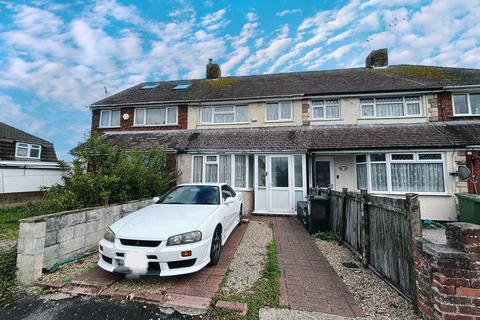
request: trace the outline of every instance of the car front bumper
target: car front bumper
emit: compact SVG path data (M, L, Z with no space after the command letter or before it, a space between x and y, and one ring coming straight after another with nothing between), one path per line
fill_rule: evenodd
M119 239L115 239L114 243L103 239L99 241L99 257L98 266L107 271L129 274L148 275L171 276L192 273L198 271L207 265L210 261L210 249L211 239L206 239L195 243L182 245L170 246L166 246L166 241L162 242L156 247L125 246L120 243ZM133 253L145 255L148 262L148 269L135 270L125 266L125 255ZM191 256L186 257L182 257L181 253L185 251L191 251Z

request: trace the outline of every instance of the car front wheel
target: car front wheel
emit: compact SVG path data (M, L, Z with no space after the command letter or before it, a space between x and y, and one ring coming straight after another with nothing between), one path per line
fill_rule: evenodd
M221 252L221 232L220 228L217 227L212 238L211 248L210 253L210 261L209 265L214 265L218 264Z

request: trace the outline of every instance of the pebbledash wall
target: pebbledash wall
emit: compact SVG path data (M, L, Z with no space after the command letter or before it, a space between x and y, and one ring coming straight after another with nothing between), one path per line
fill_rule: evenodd
M151 204L151 199L132 201L124 204L82 209L62 212L41 216L24 219L20 221L20 225L17 254L17 279L21 284L30 285L42 275L42 269L51 267L56 263L82 254L95 246L102 237L106 228L114 222L139 209Z
M420 315L423 319L466 320L480 319L480 225L464 223L451 223L446 225L447 245L434 244L422 238L417 240L414 255L414 264L417 287L416 304Z

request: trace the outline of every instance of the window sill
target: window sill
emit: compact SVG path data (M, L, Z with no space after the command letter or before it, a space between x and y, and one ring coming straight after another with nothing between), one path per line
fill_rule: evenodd
M421 115L417 115L415 116L407 116L389 117L363 117L357 118L360 120L367 120L384 119L425 119L428 117Z
M40 160L42 158L40 157L31 157L19 156L15 155L15 158L24 159L36 160Z
M174 126L178 126L178 123L174 124L162 124L146 125L147 124L143 125L144 124L140 125L138 124L136 125L132 125L132 127L161 127Z
M480 114L453 114L453 117L480 117Z
M327 119L323 118L325 119L313 118L308 119L311 121L342 121L345 119L341 118L329 118Z
M264 123L281 123L292 122L295 120L291 119L289 120L265 120Z
M107 129L116 128L120 128L120 126L103 126L105 127L99 126L98 129Z
M377 195L381 195L404 196L408 193L414 193L419 195L420 196L446 196L450 197L454 195L451 194L446 193L448 192L442 192L438 193L434 192L392 192L384 191L386 192L376 191L368 191L369 194Z
M250 122L229 122L225 123L200 123L199 125L211 126L220 125L237 125L250 124Z

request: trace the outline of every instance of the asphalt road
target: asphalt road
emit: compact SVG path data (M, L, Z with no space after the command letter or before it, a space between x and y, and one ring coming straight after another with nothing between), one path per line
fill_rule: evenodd
M114 300L94 299L75 297L57 300L51 299L33 299L24 297L7 306L0 309L0 319L13 320L27 319L30 320L69 320L90 319L100 320L104 319L127 320L153 320L204 319L206 317L194 317L184 316L177 313L170 315L162 313L158 306L133 302L128 302L122 303Z

